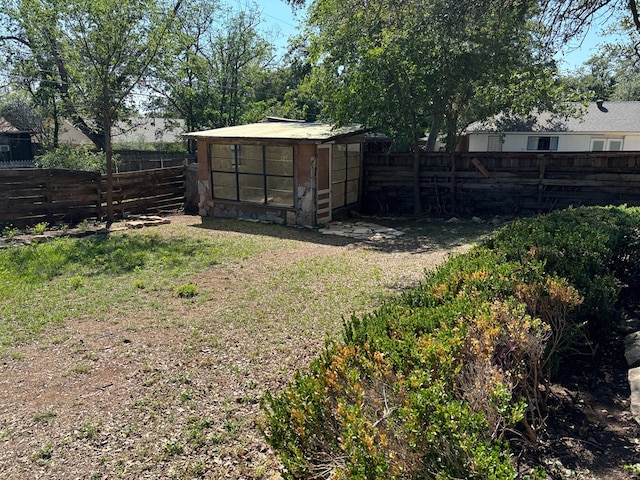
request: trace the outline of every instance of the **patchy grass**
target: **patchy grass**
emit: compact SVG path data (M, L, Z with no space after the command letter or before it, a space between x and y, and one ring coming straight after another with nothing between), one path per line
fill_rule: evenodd
M244 222L178 216L168 225L85 239L63 239L41 244L0 250L0 343L7 367L3 374L11 388L0 387L0 464L9 478L45 477L70 478L272 478L279 466L258 431L259 401L266 390L274 391L285 386L297 369L306 367L328 338L340 335L342 318L371 309L423 277L423 272L491 230L489 225L457 224L455 228L440 222L411 222L405 225L389 225L411 233L393 242L369 242L322 235L315 231Z
M0 251L0 346L5 347L34 339L50 324L61 324L69 319L92 318L101 321L110 319L114 313L148 308L159 309L163 297L177 291L179 296L189 296L194 291L179 285L181 281L222 262L235 262L258 254L264 249L255 239L248 237L241 241L213 240L183 236L163 237L156 232L136 231L108 236L87 237L83 239L61 238L44 243L36 243L26 246L13 246ZM152 290L151 295L143 296L133 294L143 289Z
M53 409L48 409L43 411L35 413L33 416L33 421L37 423L50 423L56 417L56 413Z

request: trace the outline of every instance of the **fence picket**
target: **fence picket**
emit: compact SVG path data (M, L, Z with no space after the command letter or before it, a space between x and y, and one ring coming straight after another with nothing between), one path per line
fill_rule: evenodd
M515 214L534 214L571 206L590 205L640 205L640 152L582 152L566 153L488 152L455 153L453 162L450 154L423 152L421 156L420 175L421 199L424 211L437 213L484 214L494 215ZM365 153L363 161L364 175L363 197L362 201L364 213L413 213L413 195L412 154L395 154ZM475 166L474 159L485 168L484 173Z
M0 225L12 225L18 227L23 227L46 221L51 224L60 223L76 223L87 218L104 218L106 208L104 204L106 183L104 176L97 172L90 172L53 169L28 169L0 169ZM123 215L174 210L183 208L185 199L184 166L114 174L114 193L116 214Z

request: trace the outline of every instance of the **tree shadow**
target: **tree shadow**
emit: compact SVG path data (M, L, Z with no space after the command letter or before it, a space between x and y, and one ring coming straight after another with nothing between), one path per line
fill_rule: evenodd
M448 250L479 241L492 233L498 227L490 223L462 220L455 222L442 218L421 216L417 217L363 217L347 219L341 222L346 225L373 224L393 229L403 233L402 235L384 237L380 235L369 238L357 238L332 234L323 234L319 228L304 228L234 219L202 217L201 223L191 225L192 227L210 230L233 232L250 235L258 235L313 243L322 245L344 247L348 246L389 253L410 253L417 254L440 250Z
M630 473L624 472L624 466L637 464L638 458L638 445L636 440L640 430L629 409L630 394L623 342L616 336L606 340L596 356L576 356L559 375L555 382L550 385L552 394L546 426L542 432L540 445L534 450L526 449L525 456L530 456L531 464L544 465L550 478L565 478L570 474L576 478L581 478L585 471L595 478L623 479L636 477Z

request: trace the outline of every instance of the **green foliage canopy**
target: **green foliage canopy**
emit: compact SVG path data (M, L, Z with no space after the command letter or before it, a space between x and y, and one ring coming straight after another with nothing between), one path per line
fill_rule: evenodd
M455 148L455 137L459 130L472 122L505 110L525 113L533 108L556 109L563 90L557 82L555 66L548 53L538 47L532 19L536 12L536 2L526 0L515 2L492 0L471 3L458 1L426 0L403 2L380 0L365 2L357 0L316 0L309 8L309 25L311 36L311 59L315 66L309 86L323 100L326 114L339 124L357 121L393 137L402 148L411 145L428 130L431 134L430 144L441 131L448 133L448 150Z
M143 0L139 1L121 0L7 0L0 11L4 21L14 33L0 37L0 40L10 53L14 67L23 74L29 89L34 92L46 90L59 100L63 114L101 149L106 149L111 123L126 117L134 103L133 96L135 89L171 38L171 32L180 1L173 7L162 0Z
M188 131L228 126L258 121L269 115L298 117L304 108L285 96L295 90L300 80L293 68L286 64L277 64L273 45L268 41L267 33L260 30L261 16L256 4L242 11L222 7L218 4L200 0L191 0L184 5L181 29L176 41L163 60L154 70L149 86L158 96L151 107L171 116L185 119Z
M639 34L626 28L631 37L622 39L619 43L606 45L601 52L591 57L581 66L566 76L565 83L577 92L592 101L599 99L617 101L640 101L640 58L636 49Z

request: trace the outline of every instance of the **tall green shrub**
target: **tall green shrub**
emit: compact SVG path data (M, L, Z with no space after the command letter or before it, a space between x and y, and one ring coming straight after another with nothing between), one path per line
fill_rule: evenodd
M104 152L94 152L83 146L74 146L66 144L35 158L35 165L40 168L54 168L89 171L99 171L104 173L106 164Z
M517 432L534 443L545 418L544 384L550 363L577 335L584 321L601 326L612 320L619 283L614 274L620 247L634 237L627 234L639 222L637 210L622 208L592 208L571 210L516 222L465 255L453 257L441 267L427 274L424 281L373 312L344 321L344 341L327 346L307 372L300 372L284 392L266 394L261 405L265 413L263 432L285 466L285 478L512 479L516 476L510 457L507 432Z
M607 332L616 312L615 306L620 292L621 284L616 275L619 252L624 249L625 240L634 226L640 222L640 213L638 209L622 207L582 207L553 212L549 214L520 220L500 231L485 243L488 248L502 252L508 261L516 261L526 257L537 259L545 263L545 272L564 278L581 293L584 300L578 312L580 319L588 324L588 332L595 336Z

